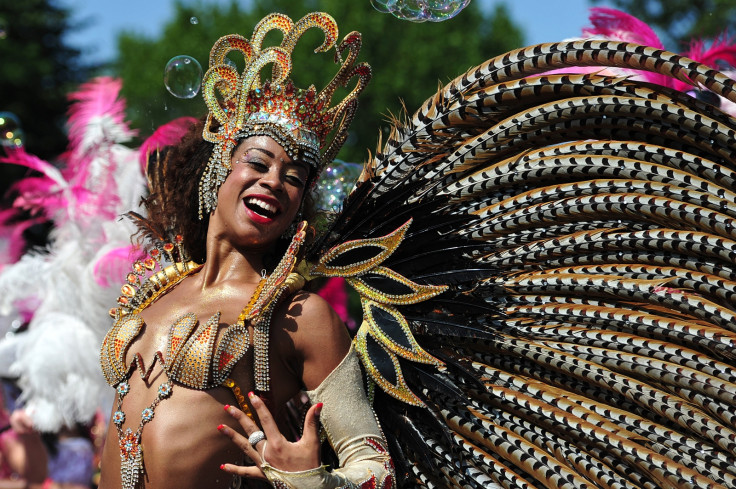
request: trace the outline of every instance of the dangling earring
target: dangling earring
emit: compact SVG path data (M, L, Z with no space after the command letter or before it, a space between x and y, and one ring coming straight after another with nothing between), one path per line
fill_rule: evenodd
M298 212L293 221L281 236L284 239L290 240L295 234L298 226L302 221L302 210L301 206Z

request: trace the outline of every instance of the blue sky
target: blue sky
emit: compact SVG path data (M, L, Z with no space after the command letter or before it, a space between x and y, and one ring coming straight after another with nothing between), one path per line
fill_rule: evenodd
M86 23L86 26L68 37L69 44L83 49L85 60L103 62L111 59L115 54L117 34L122 30L132 31L150 37L156 36L168 19L172 17L174 0L58 0L61 5L71 8L74 13L71 20ZM487 7L497 3L505 3L517 23L525 27L527 45L543 42L551 42L579 35L582 27L588 25L587 17L590 4L588 0L473 0ZM207 4L228 4L230 0L205 0ZM371 1L369 0L344 0L348 1ZM606 5L605 0L597 5ZM207 11L203 11L201 16L205 16Z

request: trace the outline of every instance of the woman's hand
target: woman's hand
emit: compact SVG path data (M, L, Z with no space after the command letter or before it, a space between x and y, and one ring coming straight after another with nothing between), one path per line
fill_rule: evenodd
M233 406L225 406L225 410L240 423L246 433L246 437L226 426L220 425L217 429L240 447L255 465L246 467L229 464L222 465L221 469L227 472L249 478L266 479L260 467L265 462L278 469L290 472L296 472L317 468L320 464L319 417L322 407L322 402L310 407L306 415L303 435L298 442L289 442L280 432L269 410L260 398L251 392L248 399L255 410L261 423L265 438L252 446L247 437L261 430L256 423L240 410Z

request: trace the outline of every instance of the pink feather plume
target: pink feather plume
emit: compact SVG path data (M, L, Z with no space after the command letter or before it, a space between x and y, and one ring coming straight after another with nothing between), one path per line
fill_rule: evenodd
M619 10L611 8L600 7L590 8L591 13L589 19L593 26L583 29L583 34L587 36L602 36L609 39L635 43L662 49L664 49L662 42L650 26L637 18Z
M68 112L68 126L69 148L72 152L81 148L85 137L85 133L94 118L104 116L110 119L113 123L121 128L124 135L129 137L134 135L136 131L130 130L125 119L125 100L119 97L122 86L122 80L110 77L98 77L80 86L78 90L70 94L68 98L72 102Z
M180 117L169 122L157 128L151 136L144 141L139 150L141 169L145 175L148 160L151 154L165 147L178 143L186 133L192 125L196 123L196 119L192 117Z
M22 166L41 173L41 176L28 177L15 183L11 188L12 192L17 192L18 196L15 200L14 207L28 210L37 215L53 216L60 209L66 208L68 203L63 191L67 186L59 170L49 163L35 156L25 152L21 147L16 149L7 149L7 156L0 158L0 162Z
M16 223L12 222L17 215L15 209L6 209L0 211L0 239L6 240L7 246L0 257L0 270L5 265L16 263L22 256L25 251L26 243L22 236L25 230L35 224L43 222L46 219L42 217L37 217L29 219Z
M59 170L49 163L35 156L28 153L22 148L6 148L7 156L3 157L0 157L0 162L23 166L41 173L61 184L60 174Z
M633 16L617 9L602 7L595 7L590 9L589 19L593 26L583 29L583 36L603 38L619 41L635 43L660 49L664 49L662 42L654 31L649 25ZM639 76L647 81L661 85L672 87L673 83L671 79L662 75L644 71L635 71Z
M16 195L13 205L15 212L22 210L30 211L33 216L55 219L57 227L72 215L91 223L95 215L105 219L114 218L117 195L115 176L116 165L120 164L112 150L114 144L126 141L134 134L125 120L125 101L120 97L121 81L108 77L101 77L84 84L75 92L68 96L72 103L68 112L68 130L69 144L66 152L58 159L66 165L61 169L33 155L26 153L22 148L6 150L8 156L0 157L0 162L23 166L42 174L28 177L14 184L12 188ZM96 171L94 182L90 181L92 163L105 165L105 169Z
M727 63L732 67L736 67L736 44L731 36L725 34L714 40L710 47L706 49L706 44L701 40L696 40L691 42L689 49L684 55L694 60L715 68L718 67L719 61Z
M68 111L68 119L67 123L69 143L67 151L62 157L67 164L64 174L69 180L83 186L89 176L89 166L94 156L111 144L128 141L137 132L130 129L125 119L125 100L119 97L122 84L122 80L110 77L98 77L80 86L78 90L70 94L68 98L72 102Z
M130 263L142 257L142 253L140 249L131 245L112 249L96 261L93 267L93 275L96 283L103 287L107 287L124 282L125 277L130 268Z
M322 288L316 293L321 297L326 300L335 311L342 321L348 324L350 320L348 312L348 297L345 279L341 277L334 277L328 279Z

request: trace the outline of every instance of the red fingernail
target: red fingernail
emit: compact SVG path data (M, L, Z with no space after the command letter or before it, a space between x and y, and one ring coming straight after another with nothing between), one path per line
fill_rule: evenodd
M251 398L255 396L254 392L252 391L251 390L248 394L248 397Z
M323 407L323 403L321 402L316 405L316 413L317 415L321 414L321 413Z
M230 406L231 405L228 404L224 405L224 410L226 410L226 412L229 408Z
M222 425L221 423L217 428L218 430L222 430L224 427L223 423Z
M225 466L223 463L220 467L221 470L225 470Z

